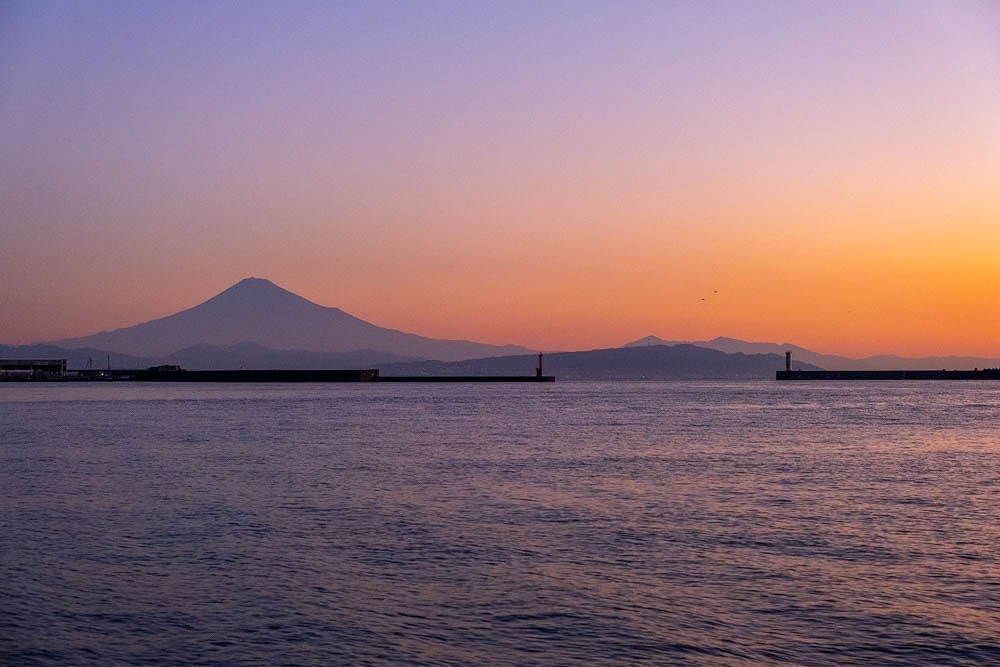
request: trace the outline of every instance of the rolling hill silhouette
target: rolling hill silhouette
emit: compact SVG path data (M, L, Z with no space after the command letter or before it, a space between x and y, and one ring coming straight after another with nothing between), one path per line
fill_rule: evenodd
M265 279L247 278L201 304L169 316L133 326L87 336L56 341L51 344L64 348L90 348L143 357L163 357L179 351L205 345L228 347L248 342L272 349L332 353L347 353L361 350L385 352L395 360L404 357L451 361L480 357L530 353L529 349L518 346L498 346L462 340L435 339L376 326L334 307L324 307L286 290Z
M625 348L687 344L728 353L759 354L783 354L787 351L792 351L795 368L807 369L802 362L827 370L866 370L899 369L913 370L928 369L963 369L1000 367L1000 358L989 358L951 355L910 358L893 355L882 355L856 358L820 353L789 343L778 344L767 342L750 342L733 338L721 337L703 341L670 341L652 335L624 344Z
M546 374L555 375L559 381L570 380L681 380L704 379L773 379L775 371L783 368L784 356L776 354L756 354L728 353L685 344L617 348L545 354L543 362ZM382 375L528 375L536 364L537 355L467 360L458 362L434 362L428 361L382 365ZM813 365L802 364L804 370L817 370Z

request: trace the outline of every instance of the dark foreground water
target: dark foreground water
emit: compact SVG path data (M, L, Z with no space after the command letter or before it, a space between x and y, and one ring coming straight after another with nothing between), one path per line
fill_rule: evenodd
M1000 664L1000 382L699 383L558 383L551 385L230 385L81 384L0 385L0 663L9 664L585 664Z

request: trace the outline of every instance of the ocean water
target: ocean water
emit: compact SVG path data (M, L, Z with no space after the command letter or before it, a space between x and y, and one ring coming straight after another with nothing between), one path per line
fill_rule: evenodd
M0 664L670 665L1000 664L1000 382L783 383L763 382L556 383L549 385L167 385L132 383L0 384Z

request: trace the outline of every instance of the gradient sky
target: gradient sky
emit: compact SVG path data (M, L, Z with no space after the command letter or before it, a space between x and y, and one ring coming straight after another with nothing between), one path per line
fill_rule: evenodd
M1000 2L749 2L46 2L7 0L0 5L0 343L28 343L130 325L190 307L248 276L265 277L322 305L336 306L373 323L431 336L528 345L546 350L609 347L650 334L670 339L735 338L800 344L821 351L854 355L958 353L1000 356Z

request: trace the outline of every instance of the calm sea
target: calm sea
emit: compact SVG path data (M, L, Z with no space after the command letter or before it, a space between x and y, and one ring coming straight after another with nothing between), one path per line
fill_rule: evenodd
M0 384L0 664L135 664L554 665L689 664L921 665L1000 664L1000 382L785 383L767 382L654 382L533 385L426 385Z

